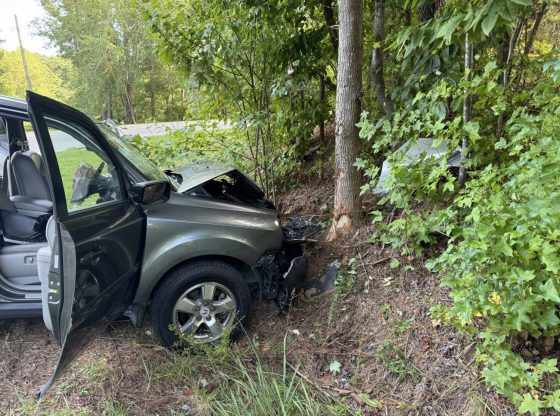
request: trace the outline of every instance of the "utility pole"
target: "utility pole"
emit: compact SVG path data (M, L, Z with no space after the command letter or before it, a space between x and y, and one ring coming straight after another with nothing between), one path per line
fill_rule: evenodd
M27 88L28 90L32 90L32 85L30 76L25 56L25 53L22 41L18 23L17 15L14 15L15 19L17 33L19 41L20 50L22 59L23 67L26 78L27 84Z

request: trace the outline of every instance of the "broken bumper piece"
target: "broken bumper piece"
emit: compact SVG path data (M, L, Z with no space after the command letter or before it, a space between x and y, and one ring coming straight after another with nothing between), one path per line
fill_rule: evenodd
M303 284L306 275L307 269L307 260L305 256L301 255L302 256L296 257L292 260L288 269L284 274L284 281L289 293L300 290Z
M321 230L321 225L311 220L299 217L297 218L291 218L286 225L282 228L285 241L289 243L304 242L317 242L315 238Z
M302 246L298 243L290 243L285 245L284 249L268 253L262 256L256 264L255 269L262 277L262 282L260 286L260 299L273 300L282 308L287 307L291 296L299 291L303 285L307 270L307 260L304 255Z

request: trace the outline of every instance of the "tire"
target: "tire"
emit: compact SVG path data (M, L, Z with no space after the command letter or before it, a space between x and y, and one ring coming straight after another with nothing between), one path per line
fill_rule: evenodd
M152 298L150 313L151 326L154 334L161 344L167 348L180 347L179 338L185 339L178 336L178 332L182 332L194 338L197 342L212 343L218 341L225 331L229 331L229 338L234 339L240 335L241 326L247 324L250 317L251 307L251 298L248 285L241 273L229 264L218 260L204 260L189 263L172 270L156 290Z

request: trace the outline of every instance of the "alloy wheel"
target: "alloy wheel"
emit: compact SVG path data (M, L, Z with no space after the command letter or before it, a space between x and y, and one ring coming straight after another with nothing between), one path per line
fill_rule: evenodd
M237 309L235 298L230 290L223 285L215 282L205 282L193 286L187 289L178 299L173 310L173 318L176 330L181 334L192 337L199 342L206 343L216 341L233 325Z

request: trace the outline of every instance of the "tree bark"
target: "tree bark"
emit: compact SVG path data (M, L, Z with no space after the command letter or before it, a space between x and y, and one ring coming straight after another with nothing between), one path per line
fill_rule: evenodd
M329 33L329 34L335 53L338 49L338 35L336 29L336 23L332 1L333 0L322 0L322 4L323 12L325 20Z
M135 118L132 101L132 87L130 83L128 77L127 73L125 80L125 90L123 100L124 101L125 117L126 123L131 124L136 123Z
M386 92L386 87L384 75L384 0L376 0L374 8L374 38L378 46L373 49L370 68L370 77L373 87L376 88L376 96L386 115L392 115L394 112L394 105L392 99Z
M472 81L473 61L473 47L468 35L465 35L465 77L468 82ZM466 168L464 165L466 157L466 152L468 145L468 139L466 135L462 138L461 153L461 166L459 170L458 183L460 188L463 186L466 180ZM465 124L471 121L472 117L472 97L470 93L467 93L464 100L463 111L463 123Z
M521 30L523 24L523 20L520 16L517 20L515 28L512 34L508 39L508 45L501 82L503 89L502 95L505 96L509 82L510 75L513 68L513 56ZM504 111L501 111L499 115L496 124L495 133L497 140L501 135L502 130L505 114L504 116Z
M543 1L542 5L537 13L534 24L529 36L526 45L525 43L525 48L524 53L526 56L530 53L533 46L534 40L539 27L546 12L548 4L547 1Z
M329 241L345 236L351 233L361 214L359 194L358 172L353 165L357 157L358 139L358 129L356 125L359 120L361 109L363 41L363 0L338 0L339 18L339 39L335 123L335 191L333 224L327 237Z
M108 93L107 112L107 118L112 119L113 117L113 104L112 87L110 87Z
M152 121L155 121L156 119L156 105L155 88L153 82L152 85L150 87L150 101L151 115Z

